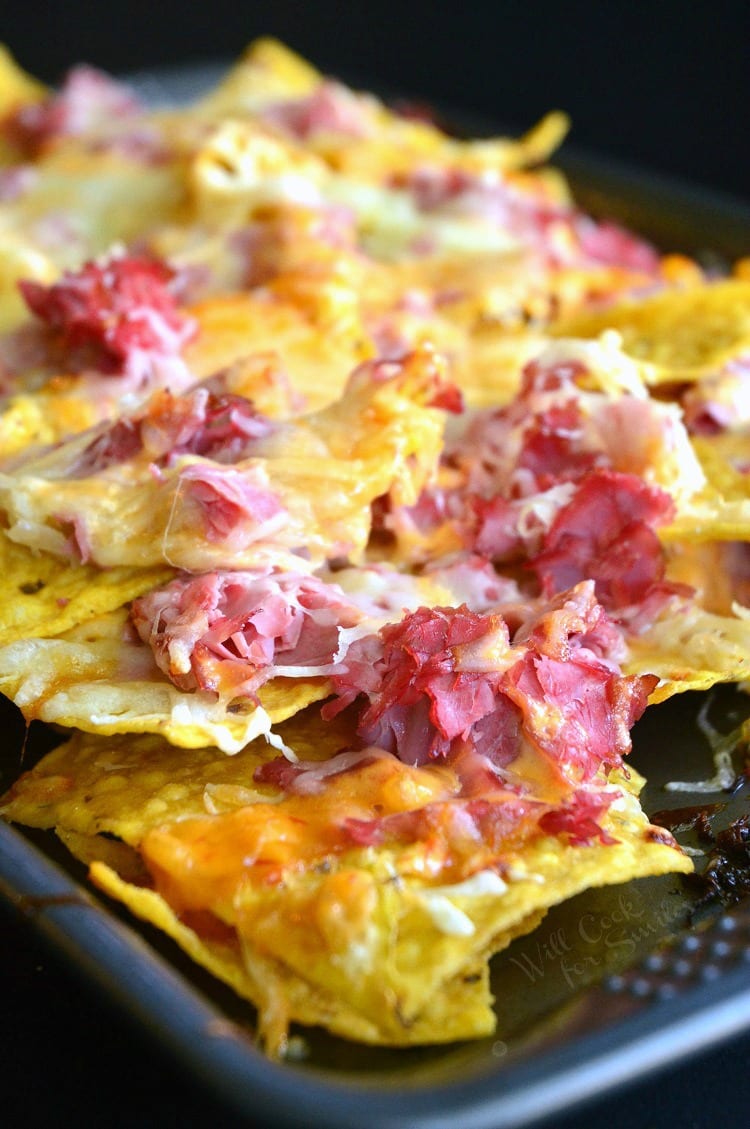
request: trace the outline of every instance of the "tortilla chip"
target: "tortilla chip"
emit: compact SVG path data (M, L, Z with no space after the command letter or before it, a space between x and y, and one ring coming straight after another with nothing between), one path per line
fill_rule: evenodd
M87 835L60 827L56 830L58 837L73 857L86 866L90 866L94 863L103 863L112 868L125 880L140 885L148 881L148 874L136 850L117 839L100 835Z
M0 416L0 460L5 460L31 446L44 446L58 441L71 433L83 430L97 422L98 417L92 403L84 398L42 392L35 394L21 394L12 396L3 406Z
M23 105L36 103L46 95L46 88L38 81L21 69L5 46L0 43L0 121ZM14 145L3 135L0 139L0 167L16 160L17 156Z
M5 797L0 812L8 819L44 829L62 827L86 836L111 835L135 847L147 829L161 822L235 810L249 803L268 799L270 789L257 787L252 780L254 770L269 758L269 747L261 740L243 749L237 757L228 757L215 747L205 746L191 750L190 755L152 734L105 737L77 734L45 756L33 770L22 775ZM324 725L309 710L290 717L282 727L285 742L301 760L327 759L344 746L351 732L341 715Z
M20 68L9 51L4 45L0 44L0 117L4 117L15 108L22 104L27 104L39 101L46 94L46 88L37 80Z
M224 117L245 112L260 100L264 102L286 98L301 97L315 89L323 77L312 65L280 42L270 37L263 37L250 44L240 59L221 79L217 86L201 99L194 108L198 115Z
M550 327L549 333L556 336L598 337L604 330L615 329L621 334L624 351L646 366L646 377L652 383L681 380L693 380L718 371L727 363L750 352L750 281L733 278L678 290L669 290L638 300L630 299L600 310L583 311L567 317Z
M103 735L157 733L182 748L197 748L212 743L227 753L235 753L260 734L270 732L270 726L329 694L329 683L323 678L279 679L260 688L258 706L252 700L218 701L210 691L183 692L173 685L156 665L149 647L130 638L127 629L128 612L124 607L54 638L24 638L0 648L0 690L13 700L27 718Z
M170 937L197 963L227 984L240 996L255 1004L259 1011L259 1040L270 1055L280 1055L286 1050L288 1023L294 1021L310 1026L323 1026L334 1033L363 1042L376 1044L384 1041L377 1023L368 1019L329 992L292 972L282 964L232 940L222 940L201 935L182 921L159 895L151 890L127 883L105 862L93 862L90 878L101 890L125 904L133 914L154 925ZM405 1046L448 1042L491 1034L495 1024L489 985L488 963L484 961L464 970L451 981L441 985L440 993L430 999L419 1016L402 1027L400 1043Z
M717 683L745 680L750 672L750 617L719 615L705 611L694 603L685 605L654 623L642 636L632 635L628 641L629 656L622 666L626 674L657 674L661 680L648 700L654 704L686 690L706 690Z
M747 436L742 432L728 431L711 437L692 437L691 442L706 480L705 486L680 506L673 522L659 530L659 537L667 543L680 542L689 543L728 540L750 540L750 483Z
M372 127L363 137L338 135L328 130L317 130L305 143L326 157L339 170L380 180L389 172L429 160L455 164L477 170L490 169L510 172L543 163L556 150L568 131L569 119L561 112L549 113L520 139L495 138L484 141L459 141L449 137L429 123L412 120L391 111L371 95L362 98ZM257 113L269 105L306 97L313 93L325 79L323 75L284 45L273 39L264 37L252 43L239 61L222 80L194 109L197 115L213 119Z
M421 1023L429 1009L437 1009L453 1039L466 1022L465 1035L487 1032L485 1007L475 1008L471 1023L447 1014L455 1004L454 987L518 934L531 927L550 906L586 888L624 881L636 876L691 870L691 862L678 849L655 840L634 794L641 780L618 781L624 792L601 824L615 842L576 847L564 836L540 835L508 847L501 881L496 871L483 871L462 882L440 886L417 861L427 842L391 843L325 854L325 867L275 833L277 820L306 824L292 813L301 801L254 782L254 771L269 759L268 747L256 742L231 759L204 748L187 756L155 738L101 740L79 736L50 754L14 786L2 812L7 818L58 829L80 854L96 858L95 835L111 835L140 850L150 869L161 872L172 835L178 834L186 859L193 849L192 824L222 835L252 816L254 804L269 834L269 860L284 867L284 883L242 881L235 890L231 873L240 860L215 858L220 868L208 892L201 884L205 857L196 857L194 896L185 924L197 910L212 915L238 946L228 966L202 950L193 931L185 934L177 916L151 891L126 890L112 872L94 865L96 880L150 920L156 920L193 954L230 982L237 979L237 952L242 954L242 991L262 1009L262 1026L278 1045L290 1020L317 1023L353 1038L396 1045L426 1039ZM285 741L322 759L341 745L344 720L327 727L308 714L282 727ZM413 769L386 755L367 773L383 773L384 786L406 788L417 808L431 798L419 792L441 769ZM258 991L270 964L279 973L273 998ZM339 800L326 795L314 799L325 823L328 802L343 818ZM352 777L347 773L339 787L348 788ZM321 999L336 1001L334 1008L320 1004Z
M126 903L133 912L167 931L191 956L260 1007L260 1029L272 1051L282 1046L288 1022L321 1025L338 1034L365 1042L399 1045L447 1041L490 1034L495 1022L485 981L486 961L491 954L505 949L512 939L534 928L547 908L585 888L625 881L635 876L691 869L690 861L671 848L647 842L645 816L619 817L614 829L621 842L615 847L565 847L548 839L523 857L531 879L515 881L501 897L450 894L451 905L475 927L471 937L442 934L426 907L435 897L419 882L397 892L386 878L380 880L378 906L368 925L375 925L366 951L351 961L329 950L317 958L315 925L291 931L293 921L304 922L326 902L325 882L284 897L289 917L277 918L275 899L261 896L256 922L264 927L243 937L241 948L202 938L182 922L161 896L148 889L127 886L104 864L93 863L91 877L98 886ZM362 872L338 873L353 884Z
M74 472L77 459L88 450L91 434L76 435L53 449L35 453L0 476L0 505L7 517L9 539L70 557L70 520L78 521L90 559L103 568L122 566L145 568L168 564L194 572L261 567L270 563L288 569L299 565L298 550L313 565L338 556L361 557L371 532L373 500L389 493L396 504L412 504L435 469L441 446L446 413L432 404L441 387L445 364L427 347L408 356L383 373L355 370L343 395L320 411L278 424L261 453L228 465L185 453L154 475L153 456L146 448L126 459L81 476ZM238 520L212 527L210 513L190 488L189 477L194 468L199 479L202 474L238 493L250 486L273 504L269 518L255 520L242 502L230 504L240 510ZM160 393L134 419L158 420L171 406L170 393Z
M337 324L326 332L312 313L300 308L300 304L271 293L261 296L249 293L207 299L189 310L200 326L200 332L185 353L186 362L198 379L210 376L259 352L272 352L292 378L295 391L303 396L306 410L320 409L341 395L349 374L359 363L375 352L363 327L356 316L356 310L343 310ZM262 388L257 380L252 380L243 387L233 387L234 392L252 398L260 410L265 411Z
M640 875L692 869L690 862L670 848L648 842L645 832L648 823L631 797L630 808L609 825L619 842L609 847L575 847L548 837L527 844L512 861L519 869L501 894L462 894L459 888L436 891L419 878L405 877L401 889L395 889L388 873L402 868L399 859L379 858L369 872L344 868L314 881L291 881L282 895L245 889L237 928L255 944L301 974L356 1002L357 1009L379 1021L390 1042L403 1024L418 1014L438 985L454 976L484 953L504 948L515 930L528 918L589 887L620 882ZM350 957L332 951L336 938ZM388 1008L394 996L398 1001L397 1013ZM295 920L307 923L303 931L294 928ZM337 914L346 914L339 934Z
M154 587L169 580L175 573L167 567L145 569L115 568L104 571L91 566L72 564L42 552L35 552L25 546L17 544L0 533L0 570L5 579L0 595L0 645L62 633L79 624L116 609Z

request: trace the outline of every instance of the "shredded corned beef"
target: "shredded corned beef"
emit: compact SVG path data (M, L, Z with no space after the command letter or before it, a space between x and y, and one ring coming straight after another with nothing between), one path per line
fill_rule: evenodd
M530 361L523 367L518 398L528 403L536 394L563 392L569 393L574 392L577 379L585 375L587 370L582 361L576 360L555 361L551 364L544 356Z
M364 749L355 751L345 751L327 759L318 761L302 761L292 762L284 756L277 757L259 766L253 774L253 780L257 783L272 785L284 791L301 795L315 794L323 792L330 778L359 768L389 754L379 749Z
M269 538L287 522L288 513L276 492L269 486L267 475L261 467L252 465L239 469L205 463L192 463L180 471L179 495L183 503L193 503L200 515L201 533L211 542L222 542L229 548L240 551L253 542Z
M572 845L611 844L617 842L598 822L620 793L576 788L556 806L505 786L490 762L465 746L450 758L458 780L452 787L446 780L449 795L418 807L376 815L372 818L347 816L343 808L341 828L350 846L363 847L432 843L459 871L466 863L474 870L487 865L496 865L511 844L518 844L538 833L567 837ZM279 756L255 769L254 783L273 786L290 795L317 795L336 785L341 775L357 771L379 757L388 756L382 750L367 748L357 751L344 751L325 761L292 762Z
M320 668L324 674L338 647L338 627L352 627L362 616L335 584L326 584L312 576L290 573L219 572L192 577L184 575L134 601L130 616L142 640L152 648L158 666L183 690L210 690L226 695L251 695L281 667L287 676L294 674L293 668Z
M556 806L507 789L492 771L485 769L482 779L467 783L459 762L464 754L452 760L452 768L459 768L459 789L447 797L411 809L389 812L368 818L347 816L344 806L339 829L344 835L342 846L363 847L426 844L460 875L490 866L502 869L505 852L540 833L567 837L572 845L613 844L617 840L601 827L599 821L619 793L578 789ZM341 752L327 761L291 763L281 756L255 769L254 782L275 787L291 795L314 795L336 786L339 776L362 768L376 757L386 755L381 750L365 749L358 752ZM485 760L470 754L477 763L475 774L481 772L480 764Z
M159 410L159 399L144 418L142 428L145 449L154 453L155 458L168 454L171 462L184 454L191 454L222 463L233 463L249 456L255 449L258 441L274 432L274 422L254 408L252 401L237 395L215 392L204 386L195 389L192 393L176 398L164 395L164 410Z
M542 539L559 508L569 500L575 484L594 467L610 465L606 451L596 445L585 424L576 381L586 370L577 361L544 365L534 361L524 368L520 392L508 407L477 412L447 437L441 462L448 471L448 481L427 487L414 506L381 516L386 530L411 541L411 530L426 536L442 527L450 528L456 541L468 551L496 561L521 560L540 551Z
M519 529L520 509L517 501L511 501L498 494L491 498L486 499L478 495L471 494L466 497L468 521L463 524L464 535L476 554L487 559L507 562L522 558L525 554L524 541ZM470 536L466 528L473 526Z
M617 267L653 276L658 275L660 267L660 256L652 245L611 221L597 221L577 211L573 219L573 229L578 240L581 253L584 259L591 263Z
M134 91L106 74L90 66L82 65L71 69L59 90L38 102L23 105L4 122L4 131L11 141L29 156L37 156L57 137L77 136L98 128L111 126L112 122L138 113L142 107Z
M393 759L384 749L367 746L360 750L345 750L323 761L290 761L284 756L276 757L255 769L253 777L255 782L272 785L290 793L307 794L323 791L329 779L371 763L378 758ZM465 744L452 755L450 763L455 775L455 785L446 780L446 788L465 800L491 797L515 802L518 794L509 791L497 773L496 767L491 761Z
M596 597L593 581L583 581L571 589L555 595L547 602L536 601L522 622L512 634L513 644L528 642L543 655L566 662L576 650L586 649L599 660L615 669L627 654L621 632L609 617Z
M603 764L612 769L621 764L622 755L630 751L629 730L646 707L648 695L658 680L650 676L626 678L580 651L565 662L527 651L502 679L502 690L523 713L525 730L533 742L552 762L558 762L566 776L586 780L592 779Z
M284 756L278 756L256 768L253 774L254 782L275 787L284 792L296 792L299 779L306 771L306 762L293 762Z
M324 716L333 716L358 696L362 688L350 680L350 670L357 673L360 652L365 651L365 663L373 672L367 679L370 704L360 716L358 732L365 742L394 752L408 763L417 764L448 753L454 739L470 729L472 724L491 711L493 704L492 678L478 673L456 674L456 657L462 647L493 632L499 635L500 646L508 646L507 629L502 619L472 613L465 606L461 608L419 608L399 623L386 625L379 633L380 653L376 666L371 667L374 645L368 638L353 641L344 664L346 672L333 678L338 700L325 707Z
M118 465L138 455L143 448L141 420L122 418L107 426L105 430L97 429L99 433L80 454L66 476L72 479L87 477L111 466Z
M602 660L597 652L620 645L588 582L544 605L512 646L500 615L479 615L462 608L422 608L375 634L354 641L331 678L338 698L323 707L323 717L330 717L362 695L367 699L356 726L363 748L340 753L327 762L290 763L278 757L256 771L255 780L296 795L321 791L339 774L352 771L373 757L392 753L407 764L424 765L437 760L452 769L451 797L410 810L345 820L344 828L353 846L435 841L455 859L482 852L499 854L509 843L538 832L567 836L574 845L615 842L598 821L619 793L586 789L606 770L619 768L630 747L629 730L642 713L656 677L622 677L611 653ZM558 783L557 799L540 799L534 792L544 774L541 763L548 765ZM538 768L530 770L520 754L537 758Z
M610 652L603 661L595 649L608 647L608 630L588 584L543 609L536 624L527 624L523 639L511 647L506 623L499 614L478 615L465 608L421 608L372 636L354 641L332 680L337 698L323 707L323 717L332 717L363 694L368 700L358 719L357 732L363 743L384 748L407 763L416 765L453 755L466 743L501 769L511 764L524 745L530 745L566 778L579 781L593 778L601 766L616 767L630 748L629 729L643 710L655 679L622 676Z
M140 376L149 357L175 357L195 332L195 323L181 312L170 288L175 273L164 262L152 258L113 254L108 260L90 261L76 271L65 272L59 282L48 285L26 279L18 284L30 311L43 321L65 351L73 368L93 367L107 373Z
M647 484L637 476L600 469L588 475L579 486L570 502L559 511L544 539L542 552L530 561L528 567L535 572L547 596L562 591L587 578L595 580L597 597L608 611L615 611L642 602L664 578L664 555L654 527L669 521L674 512L674 502L665 491Z
M537 490L543 491L563 481L577 480L596 466L606 462L606 453L582 449L583 431L580 407L573 401L557 406L553 406L533 417L523 435L523 444L516 463L517 469L528 472L533 478Z
M461 414L465 409L465 404L462 392L457 385L449 383L442 383L437 389L431 399L426 402L426 406L440 409L453 414Z
M143 452L156 467L172 466L181 456L194 455L221 463L233 463L250 456L259 441L274 431L274 422L254 408L253 402L237 395L212 391L207 385L199 385L179 397L165 391L155 394L140 415L129 418L124 417L102 429L79 456L67 477L85 477L129 459Z
M540 359L525 366L519 395L504 409L476 412L464 428L456 428L445 444L441 481L426 488L414 506L388 509L380 516L383 529L398 539L405 555L416 562L433 559L441 552L484 561L491 580L493 566L522 565L539 582L542 596L548 598L589 578L595 581L598 601L630 632L642 632L674 598L690 594L687 587L664 581L664 553L655 529L673 518L675 507L670 495L639 476L651 450L673 450L675 419L647 400L628 394L613 398L579 387L586 370L578 360L547 363ZM473 610L489 610L480 593L479 603L468 601ZM530 582L523 598L535 596Z
M606 452L593 448L586 432L577 380L587 372L580 362L558 362L551 365L534 360L523 368L520 391L507 407L477 412L464 433L446 444L446 458L466 475L466 492L489 498L501 492L507 499L520 498L544 491L557 484L578 479L594 465L606 460Z
M93 556L86 521L78 514L71 514L61 513L54 516L56 521L67 538L65 552L75 560L85 564L92 560Z

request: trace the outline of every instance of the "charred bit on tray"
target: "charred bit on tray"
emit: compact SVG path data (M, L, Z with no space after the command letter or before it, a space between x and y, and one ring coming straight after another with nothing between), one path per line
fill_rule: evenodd
M702 874L688 875L688 881L702 893L700 906L717 900L724 906L735 904L750 893L750 813L738 818L715 836L715 845L709 856L707 867Z
M687 806L680 808L661 810L650 815L651 822L672 832L681 831L695 830L701 840L708 842L714 842L714 836L709 819L719 812L725 809L726 803L715 803L703 805Z

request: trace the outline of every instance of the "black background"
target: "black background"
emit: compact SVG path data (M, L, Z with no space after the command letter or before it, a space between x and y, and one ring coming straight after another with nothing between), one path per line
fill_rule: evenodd
M527 128L547 109L561 107L572 114L575 144L700 184L750 198L748 127L750 3L553 3L513 0L493 5L415 0L338 4L328 2L229 3L217 0L192 6L172 0L70 0L53 4L0 0L0 34L26 68L48 81L58 80L69 65L81 59L118 72L209 59L231 59L257 34L278 35L325 70L362 84L415 96L493 119L510 128ZM232 1126L235 1122L156 1051L80 986L12 919L0 911L0 1122L10 1127L49 1124L81 1126ZM691 1064L565 1121L564 1128L618 1129L675 1124L694 1129L747 1122L749 1037Z
M47 3L6 0L0 6L0 34L27 68L52 82L73 62L83 60L120 72L199 59L235 57L247 41L260 34L274 34L314 60L322 69L358 81L423 96L460 109L478 111L510 126L527 127L549 108L563 108L572 115L575 143L745 196L750 194L748 127L750 5L740 0L633 0L629 3L533 0L498 0L494 3L412 0L352 0L348 4L326 0L258 2L151 0L75 0Z

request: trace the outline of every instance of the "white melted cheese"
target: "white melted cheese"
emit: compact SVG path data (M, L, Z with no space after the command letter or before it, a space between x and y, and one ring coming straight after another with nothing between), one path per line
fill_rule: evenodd
M471 898L490 895L496 897L506 893L507 885L495 871L485 870L477 873L460 883L433 888L420 894L421 900L434 925L444 934L454 936L471 936L475 931L474 923L466 912L454 904L452 898Z
M376 259L388 261L409 254L422 244L426 253L447 253L486 254L510 252L519 249L519 241L509 230L480 217L456 217L423 213L409 191L362 183L340 176L326 182L322 189L327 201L347 207L356 215L364 250Z
M237 205L246 211L277 204L289 204L316 209L332 205L348 209L356 218L360 241L365 252L377 260L390 261L415 252L429 254L492 254L518 250L520 241L505 227L485 217L424 213L408 190L360 181L332 172L312 155L290 151L284 144L260 132L254 124L230 119L218 126L193 161L190 177L199 214L208 220L233 217Z

